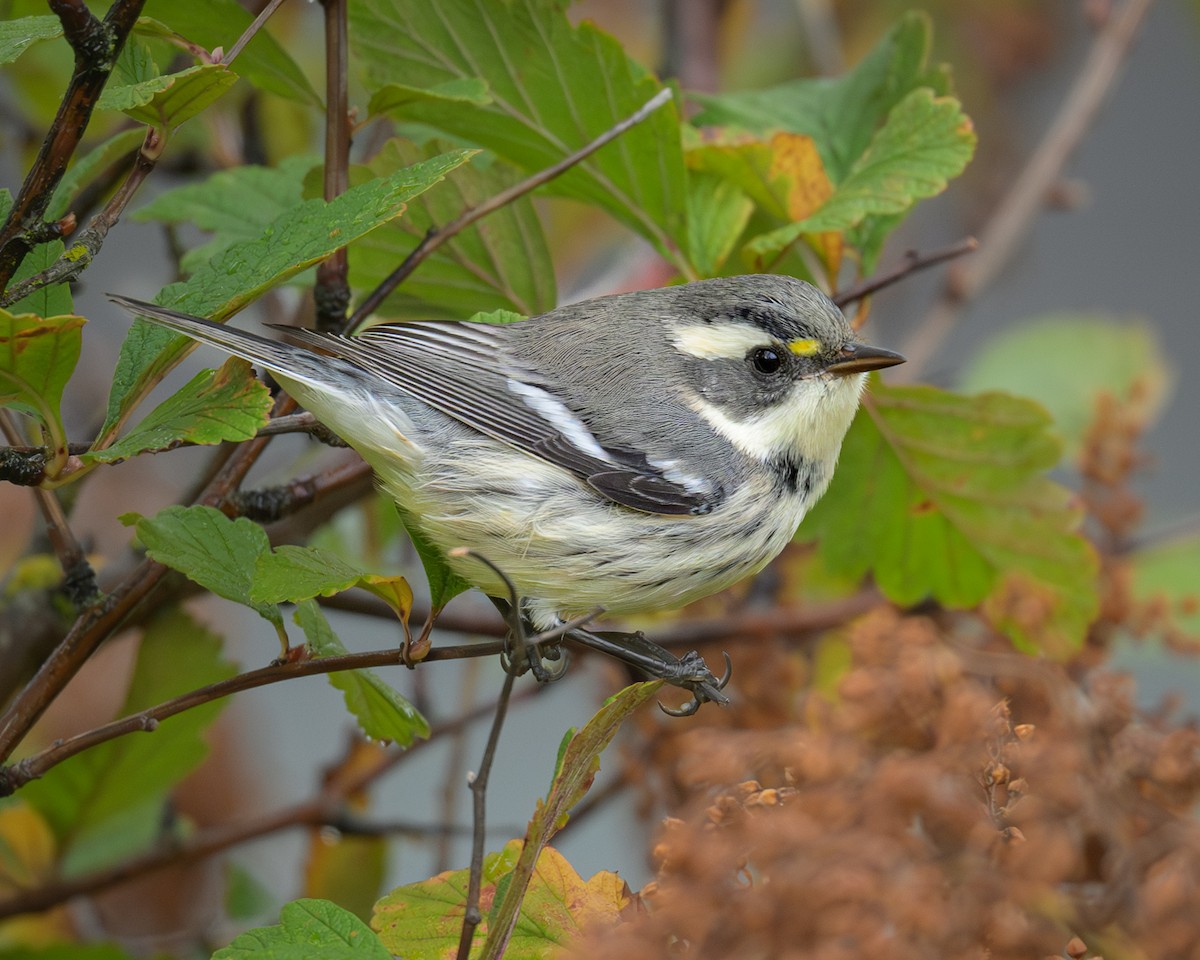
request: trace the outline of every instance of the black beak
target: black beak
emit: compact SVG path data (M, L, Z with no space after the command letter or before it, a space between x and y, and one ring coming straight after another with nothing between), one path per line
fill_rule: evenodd
M843 346L835 360L826 366L826 370L836 376L842 376L885 368L905 362L906 357L889 350L863 343L851 342Z

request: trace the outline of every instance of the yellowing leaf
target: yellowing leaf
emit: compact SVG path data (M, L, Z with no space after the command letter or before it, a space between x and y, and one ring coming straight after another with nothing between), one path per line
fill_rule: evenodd
M820 155L811 136L780 132L771 137L771 165L770 176L772 180L782 179L788 185L785 200L788 217L793 220L800 220L812 214L832 195L834 188L825 172Z
M6 897L36 886L50 877L53 871L57 846L54 834L44 817L34 807L18 802L0 806L0 897Z
M614 924L631 896L626 885L616 874L601 872L585 882L566 859L555 849L547 847L538 856L505 956L549 959L560 955L561 948L595 925ZM468 870L456 870L394 890L376 904L372 925L383 944L394 953L409 960L447 960L455 955L465 909ZM501 853L485 857L481 895L482 924L476 929L473 956L494 927L493 906L511 883L512 871L523 848L521 841L511 841Z
M39 419L50 429L61 431L60 407L63 390L77 363L81 348L81 329L85 321L82 317L69 315L44 318L31 314L15 315L0 308L0 406L11 406Z

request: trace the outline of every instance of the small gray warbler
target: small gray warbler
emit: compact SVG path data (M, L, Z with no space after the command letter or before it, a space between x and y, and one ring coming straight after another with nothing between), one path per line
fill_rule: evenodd
M904 362L899 354L859 342L840 310L812 284L780 275L748 275L591 299L508 325L462 322L383 323L350 337L285 327L284 343L129 298L111 297L133 313L270 370L286 391L364 458L411 525L444 553L463 545L504 572L522 599L520 614L536 631L552 630L595 605L617 614L675 608L721 590L760 570L786 547L808 509L826 489L869 371ZM676 713L691 714L705 700L726 702L722 686L695 652L680 659L639 634L607 634L575 629L567 635L692 691L694 700ZM454 572L500 601L510 593L501 577L468 553L448 559ZM531 663L539 678L549 676L535 656Z

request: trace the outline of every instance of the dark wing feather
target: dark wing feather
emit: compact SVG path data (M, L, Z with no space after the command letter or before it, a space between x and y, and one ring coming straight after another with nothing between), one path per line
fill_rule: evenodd
M640 511L665 515L704 514L720 500L720 493L695 492L668 478L636 451L601 443L579 417L556 401L532 376L506 357L504 328L481 324L433 322L374 326L355 338L279 326L290 339L357 364L426 404L487 436L507 443L573 473L611 501Z

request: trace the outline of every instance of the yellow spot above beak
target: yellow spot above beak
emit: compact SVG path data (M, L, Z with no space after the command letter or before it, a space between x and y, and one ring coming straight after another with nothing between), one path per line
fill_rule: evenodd
M788 349L797 356L804 357L812 356L820 352L821 348L820 341L813 339L797 339L788 343Z

